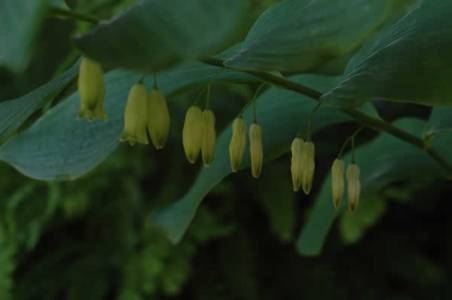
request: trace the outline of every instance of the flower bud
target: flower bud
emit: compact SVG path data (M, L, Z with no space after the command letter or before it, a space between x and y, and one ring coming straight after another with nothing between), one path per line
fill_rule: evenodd
M153 144L156 149L161 149L164 147L167 140L170 128L170 117L169 113L166 99L163 93L159 89L154 89L148 97L148 109L147 128Z
M193 105L187 110L184 123L183 130L183 147L188 161L193 164L195 163L201 150L203 133L203 116L202 112L198 106Z
M261 126L256 123L252 123L249 130L250 147L251 167L252 175L254 178L258 178L262 172L263 154L262 137L262 133Z
M144 85L142 84L135 84L130 90L125 110L124 117L124 127L122 135L120 141L128 141L130 145L134 145L136 143L148 144L148 140L146 128L147 128L147 114L148 94Z
M100 64L84 56L81 60L78 81L78 86L80 97L80 109L79 116L91 120L96 119L96 118L105 120L107 117L103 106L105 94L105 88L103 78L103 72Z
M304 140L298 137L293 140L291 147L291 152L292 156L291 161L291 171L293 187L294 192L298 192L300 188L302 183L303 171L303 167L301 160L302 153L302 149L304 144Z
M347 175L348 189L348 206L350 211L354 211L357 207L359 203L360 193L360 170L358 166L353 163L348 166L346 174Z
M209 167L212 162L214 158L215 146L216 141L215 118L214 114L211 110L207 109L202 112L202 119L203 123L202 127L203 133L201 150L204 166Z
M310 193L312 186L315 168L315 145L311 142L305 142L303 145L301 155L302 177L302 185L304 193L307 195Z
M246 144L246 123L240 116L233 121L232 128L232 133L231 140L229 146L230 163L232 172L237 172L241 164Z
M342 201L344 190L345 183L344 182L344 172L345 168L344 161L341 159L335 159L331 168L331 176L332 190L333 204L335 208L339 208Z

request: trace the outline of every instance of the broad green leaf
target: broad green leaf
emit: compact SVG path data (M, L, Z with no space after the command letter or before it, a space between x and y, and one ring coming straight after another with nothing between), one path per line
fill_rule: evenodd
M315 106L316 102L304 96L290 91L272 88L257 99L257 118L263 129L264 156L266 161L272 160L288 151L292 140L300 130L305 133L307 118ZM187 229L195 214L197 209L205 195L223 179L231 173L230 167L228 147L231 135L230 125L220 136L217 142L214 163L208 168L203 168L189 191L180 199L152 216L153 222L165 232L171 241L176 242L180 240ZM324 107L315 114L313 132L334 124L349 121L348 117L333 109ZM313 87L321 90L326 86L332 86L335 81L332 77L304 76L296 79ZM244 113L244 117L249 125L252 120L252 110L249 106ZM242 166L244 168L249 165L249 155L247 151Z
M438 108L433 108L425 133L426 136L433 136L438 134L447 133L452 133L452 108L444 107Z
M89 33L77 39L76 43L85 54L106 65L117 67L122 67L145 72L154 72L166 68L170 65L184 58L197 58L221 50L233 35L247 8L248 1L238 0L154 0L140 1L129 10L109 22L102 23Z
M396 11L406 7L400 4L412 1L388 0L285 0L267 10L257 21L249 33L240 52L226 61L227 65L238 68L251 69L306 72L321 69L342 73L349 55L361 45L368 36L380 28L388 17Z
M110 120L90 122L76 118L79 108L79 93L74 93L61 103L50 110L28 129L10 139L0 147L0 159L16 168L20 172L30 177L43 180L74 179L88 172L107 157L118 145L118 140L123 127L123 112L126 100L130 87L140 78L140 74L123 71L113 71L106 75L106 110ZM159 77L160 88L168 95L194 85L209 82L213 80L242 81L257 81L253 77L198 63L181 67L162 73ZM145 83L150 90L152 87L152 78L146 78Z
M39 32L40 26L46 13L51 0L1 0L0 5L0 66L4 66L14 72L22 72L29 62L32 43L37 33Z
M324 99L332 103L344 106L356 106L370 100L377 99L400 102L407 102L433 106L452 104L452 86L449 81L452 76L452 20L449 15L452 8L452 1L424 1L420 7L383 32L371 45L362 49L350 63L340 83L330 92L324 95Z
M391 136L386 134L381 134L380 136L368 144L362 146L355 149L356 162L360 166L361 172L361 182L363 194L363 200L367 194L371 194L391 183L402 180L433 180L436 178L444 178L444 174L442 170L425 152L413 146ZM314 206L310 214L307 222L301 232L297 242L297 248L300 253L304 255L314 256L320 253L328 233L337 214L332 204L330 176L328 176L324 182L322 187L314 202ZM418 136L423 130L425 125L423 121L415 119L404 119L396 122L394 125ZM349 160L349 156L345 159Z
M0 140L3 140L20 127L33 113L39 109L54 96L67 86L75 77L78 71L78 63L59 76L38 88L28 94L21 97L0 102Z

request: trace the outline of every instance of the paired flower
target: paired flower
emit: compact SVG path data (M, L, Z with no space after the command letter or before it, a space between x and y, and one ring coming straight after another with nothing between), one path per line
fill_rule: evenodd
M307 195L311 192L312 185L315 169L315 145L311 142L306 142L301 138L298 137L293 140L291 148L292 156L291 166L291 170L293 186L294 191L296 192L302 187L305 194Z
M124 116L124 127L122 135L120 139L122 141L128 141L130 145L134 145L135 143L148 144L147 128L148 122L148 94L144 85L140 83L133 85L130 91L126 105Z
M343 197L345 187L344 176L345 165L343 160L337 158L333 163L332 167L331 168L332 188L333 204L335 208L339 208L341 204Z
M155 148L159 150L164 148L169 134L170 126L170 117L166 99L163 93L159 89L154 89L150 94L148 98L148 107L147 128L153 144Z
M203 115L201 110L198 106L194 105L187 110L184 123L182 136L183 140L183 147L188 161L193 164L195 163L199 155L201 148L203 137L202 133L203 131Z
M242 117L238 117L233 121L232 128L232 135L231 140L229 145L229 149L230 163L232 172L237 172L241 164L246 144L246 124Z
M361 186L360 181L360 170L357 164L351 163L347 168L345 174L347 181L348 203L348 207L349 211L355 211L359 203ZM333 204L336 209L340 207L342 201L345 188L344 172L345 166L344 161L340 159L336 159L333 163L331 170L332 180L332 186Z
M203 111L197 106L193 105L186 112L183 130L183 147L188 161L193 164L196 162L200 152L201 152L204 165L207 167L212 163L214 156L216 140L215 117L214 113L211 110L207 109Z
M346 173L348 185L348 206L350 211L355 211L359 203L361 186L360 181L360 170L358 166L354 163L353 163L348 166Z
M262 133L262 130L260 125L256 123L252 123L249 129L250 148L251 166L251 172L253 177L256 178L260 177L262 171L263 157Z
M204 166L209 167L212 162L214 158L215 146L216 141L215 118L214 114L211 110L207 109L202 112L202 126L203 132L201 149Z
M124 129L121 137L121 141L127 141L133 146L135 143L148 144L148 131L151 138L152 142L156 149L162 149L166 142L169 133L170 125L170 119L165 96L157 89L153 90L149 96L144 84L138 83L133 86L129 93L124 115Z
M99 119L106 120L107 116L104 110L105 86L104 87L103 72L101 66L96 62L84 56L81 60L78 81L78 88L80 96L80 109L79 116L90 120Z
M293 187L294 192L298 192L302 184L303 172L303 166L301 161L302 151L304 143L304 139L298 137L293 140L291 147L291 155L292 153L291 162L291 171Z

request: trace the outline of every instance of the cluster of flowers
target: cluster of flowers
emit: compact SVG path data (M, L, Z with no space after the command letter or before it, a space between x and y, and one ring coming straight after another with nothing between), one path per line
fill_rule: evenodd
M166 99L163 93L155 86L150 94L142 83L137 83L132 86L128 97L124 115L124 128L120 140L127 141L132 145L136 143L148 144L150 138L156 149L162 149L165 145L170 129L170 117ZM203 110L193 104L186 112L182 135L182 144L188 161L194 165L201 153L204 166L209 167L214 159L216 139L215 118L213 111L207 108ZM88 58L82 58L78 82L81 103L79 116L92 120L97 118L105 120L107 117L103 107L105 91L102 68L98 63ZM296 193L302 187L305 194L310 194L315 170L315 145L310 141L305 141L297 136L293 141L291 147L291 169L293 188ZM360 195L360 169L353 161L345 170L344 160L337 158L331 167L333 203L336 208L340 207L345 190L345 178L347 179L348 201L348 206L351 211L355 210L358 204ZM232 122L232 134L229 146L230 165L232 172L237 172L241 166L247 141L247 124L240 115ZM257 178L261 175L263 160L262 127L255 121L249 126L248 135L250 147L251 173L253 177Z

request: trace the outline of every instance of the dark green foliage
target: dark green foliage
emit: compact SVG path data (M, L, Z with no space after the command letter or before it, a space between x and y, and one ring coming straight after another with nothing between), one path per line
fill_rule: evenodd
M451 274L450 201L452 122L450 78L452 67L450 1L428 0L246 0L66 0L41 1L0 0L0 160L4 163L0 171L0 300L93 300L198 299L449 299ZM172 127L165 150L157 151L150 146L121 146L118 140L123 128L124 105L131 86L140 80L150 91L156 82L168 99ZM205 108L209 89L211 96L209 107L215 113L218 136L214 161L209 168L187 164L182 150L181 135L185 110L193 103ZM90 122L77 118L80 102L76 84L79 56L90 56L102 64L105 74L107 121ZM249 175L249 147L246 151L240 172L231 174L228 147L231 135L231 121L241 112L248 125L256 121L262 126L265 164L259 181ZM346 212L347 198L339 210L332 208L330 168L345 140L363 126L352 143L344 146L343 157L347 164L353 161L361 168L362 201L355 213ZM296 136L314 141L316 148L316 170L311 196L291 192L289 145ZM255 93L256 111L249 102Z

